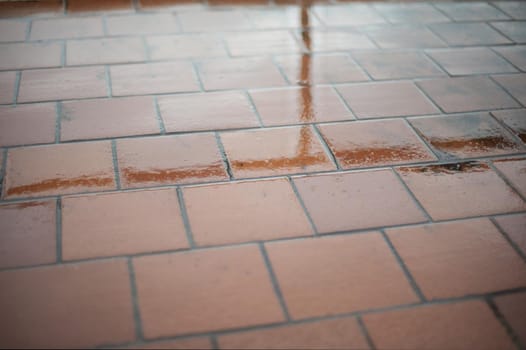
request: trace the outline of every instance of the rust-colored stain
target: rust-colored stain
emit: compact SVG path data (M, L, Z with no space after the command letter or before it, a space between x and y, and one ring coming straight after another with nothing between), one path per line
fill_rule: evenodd
M123 168L122 173L125 180L130 183L134 183L155 182L159 183L172 182L177 182L185 179L194 178L221 177L225 177L225 170L222 164L215 164L210 166L176 169L161 169L141 170L131 167Z
M525 143L526 143L526 131L522 131L522 130L517 134L520 139Z
M424 159L428 159L428 154L421 151L419 148L410 146L392 146L390 147L369 147L340 150L335 151L336 158L345 166L361 166L372 165L380 163L400 161L404 161Z
M492 162L502 162L517 161L521 161L526 160L526 157L518 157L516 158L504 158L492 160Z
M235 161L231 162L234 168L254 170L259 169L278 169L289 168L304 167L317 164L326 162L327 160L326 155L322 153L312 155L300 156L289 158L284 157L265 160Z
M35 183L13 187L7 189L7 196L26 194L39 193L55 190L77 187L103 187L114 184L114 177L108 177L80 176L75 178L58 178L50 179Z
M488 164L472 161L467 162L443 164L432 165L420 167L404 167L399 169L400 172L407 172L429 174L429 175L438 174L470 173L483 172L490 170L490 168Z
M31 207L35 207L44 205L48 202L36 201L38 202L24 202L11 204L2 206L2 209L23 209Z
M445 152L450 151L464 150L465 151L484 151L494 149L516 149L518 145L502 136L485 136L487 137L469 138L460 138L456 139L450 138L431 138L427 140L437 149Z

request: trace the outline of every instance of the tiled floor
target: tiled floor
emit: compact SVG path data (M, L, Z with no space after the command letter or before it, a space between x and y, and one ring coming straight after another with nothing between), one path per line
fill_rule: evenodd
M221 348L454 349L526 349L526 2L356 2L350 1L242 0L46 0L0 3L0 348L22 347Z

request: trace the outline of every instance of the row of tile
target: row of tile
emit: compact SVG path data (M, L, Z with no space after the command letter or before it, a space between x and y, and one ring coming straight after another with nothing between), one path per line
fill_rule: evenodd
M221 245L332 233L426 222L431 219L442 220L525 211L526 203L494 170L484 163L462 163L455 165L440 165L421 167L399 168L396 173L390 170L381 170L331 174L293 178L292 183L283 178L243 182L235 182L183 187L180 194L173 188L64 196L58 209L54 200L46 200L5 204L0 206L3 249L1 263L3 267L56 262L56 241L57 219L60 223L60 255L64 261L182 249L194 246ZM526 166L526 158L494 162L495 166L524 197L526 189L521 178ZM110 188L113 178L80 178L63 180L60 184L75 184L78 188L97 185L95 189ZM55 185L59 180L38 183L41 189ZM159 172L141 175L144 181L163 173Z
M132 342L137 339L136 326L145 339L204 333L327 316L387 308L398 305L420 304L419 291L427 299L440 299L514 289L526 285L526 265L488 219L478 219L456 222L387 230L385 235L378 232L266 243L260 246L250 245L137 257L130 260L115 259L0 272L0 303L3 311L0 315L2 346L12 347L53 346L88 346ZM484 348L513 348L512 343L488 307L478 300L461 303L438 304L364 315L363 322L373 342L379 347L399 345L406 348L408 339L417 347L432 339L436 346L458 342ZM287 341L305 341L301 335L312 327L314 340L318 326L306 324L291 327L307 328L295 334L301 339L287 337L287 328L278 328L219 336L219 344L226 347L241 345L256 346L276 332L278 337L272 337L277 345ZM368 346L354 319L331 320L323 332L335 342ZM494 300L512 325L519 321L520 310L524 308L524 293L499 297ZM525 222L526 216L503 217L504 222L515 221L516 230ZM416 285L412 286L394 254L399 254ZM134 325L133 301L136 297L138 319ZM441 339L436 338L437 326Z

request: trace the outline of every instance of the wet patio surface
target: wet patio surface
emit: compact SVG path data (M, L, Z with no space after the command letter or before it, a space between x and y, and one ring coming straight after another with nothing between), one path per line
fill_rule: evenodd
M431 3L251 1L127 1L50 0L37 2L0 2L0 347L222 348L453 349L525 349L526 337L526 2L435 2Z

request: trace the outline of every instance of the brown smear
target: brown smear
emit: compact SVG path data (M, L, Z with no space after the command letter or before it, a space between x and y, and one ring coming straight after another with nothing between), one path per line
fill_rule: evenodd
M490 170L489 165L473 161L468 162L443 164L432 165L421 167L409 167L399 168L399 172L412 172L416 173L439 174L469 173L484 172Z
M423 153L419 148L408 146L394 146L386 148L379 147L357 148L334 152L336 157L344 166L362 166L373 165L381 163L399 161L405 161L423 159L427 159L427 153Z
M513 149L517 148L516 144L509 140L501 136L487 136L488 137L454 139L450 138L432 138L428 140L436 149L443 151L455 151L459 150L472 151L481 151L493 149Z
M233 161L231 165L235 168L255 170L258 169L280 169L292 167L304 167L309 165L313 165L326 162L327 160L326 155L322 153L311 155L299 156L291 158L276 158L265 160L239 161Z
M153 169L148 171L140 170L130 167L124 168L122 172L125 179L130 183L134 183L155 182L160 183L181 181L185 179L196 178L204 178L216 176L225 176L225 170L221 164L215 164L215 165L204 167L196 167L189 169Z
M79 176L81 177L62 179L64 178L57 178L45 180L40 182L8 188L6 192L7 196L38 193L46 192L50 191L76 187L105 187L114 183L114 177L101 177Z
M2 209L23 209L31 207L42 206L49 202L44 202L40 201L38 202L24 202L11 204L3 206L2 205Z

